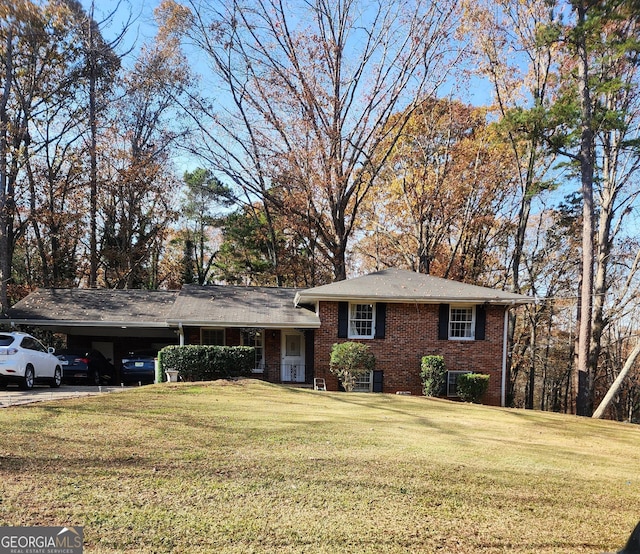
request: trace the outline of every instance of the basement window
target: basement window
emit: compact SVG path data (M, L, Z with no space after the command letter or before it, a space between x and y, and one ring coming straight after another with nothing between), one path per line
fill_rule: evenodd
M470 373L469 371L447 371L447 397L458 397L457 388L457 380L459 375L463 374Z
M354 384L353 392L372 392L373 388L373 371L368 371L358 377Z

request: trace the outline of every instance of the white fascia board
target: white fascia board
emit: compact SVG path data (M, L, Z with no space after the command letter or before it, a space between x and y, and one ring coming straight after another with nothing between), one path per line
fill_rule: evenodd
M213 321L209 320L195 321L186 321L182 320L179 322L172 320L169 322L176 326L180 324L183 326L194 327L229 328L283 329L313 329L320 328L320 321L314 322L271 322L267 323L263 322L233 321Z
M295 300L295 305L325 301L363 302L370 303L382 302L389 303L435 304L447 303L468 304L480 304L503 305L509 306L519 304L525 304L532 303L536 300L525 297L512 299L500 298L474 297L451 297L429 298L404 297L396 296L392 297L357 295L350 296L338 295L306 295L303 297L296 295Z
M55 326L76 327L109 327L120 328L124 327L131 328L169 328L174 326L166 322L151 322L129 321L84 321L62 320L47 319L43 320L23 319L9 319L11 325Z

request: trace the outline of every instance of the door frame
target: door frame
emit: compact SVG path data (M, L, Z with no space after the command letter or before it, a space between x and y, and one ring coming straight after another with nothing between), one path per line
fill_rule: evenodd
M283 382L289 382L304 383L306 379L305 356L305 334L299 331L293 330L281 330L281 356L280 379ZM287 356L287 337L294 336L299 337L299 356ZM294 368L293 376L291 369ZM289 365L293 366L290 368L286 367Z

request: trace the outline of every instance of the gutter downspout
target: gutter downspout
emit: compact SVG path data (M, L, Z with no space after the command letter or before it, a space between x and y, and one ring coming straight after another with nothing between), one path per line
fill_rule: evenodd
M505 308L504 316L503 335L503 344L502 367L501 390L501 407L506 407L506 391L507 369L507 363L508 347L507 343L508 337L508 322L509 308L508 304Z

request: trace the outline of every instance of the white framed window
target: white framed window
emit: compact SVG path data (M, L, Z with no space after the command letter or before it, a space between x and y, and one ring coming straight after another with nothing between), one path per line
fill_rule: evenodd
M475 306L469 305L470 306L450 305L449 322L449 340L473 340L475 337Z
M225 330L222 328L201 328L201 345L208 345L225 346Z
M253 370L253 373L264 373L264 330L260 329L251 329L241 331L241 345L253 347L255 350L255 361Z
M457 380L459 375L463 374L470 373L469 371L447 371L447 397L458 397L457 388Z
M358 377L354 384L353 392L372 392L373 388L373 371L368 371Z
M349 305L349 338L373 338L375 329L375 304L358 304L354 303Z

